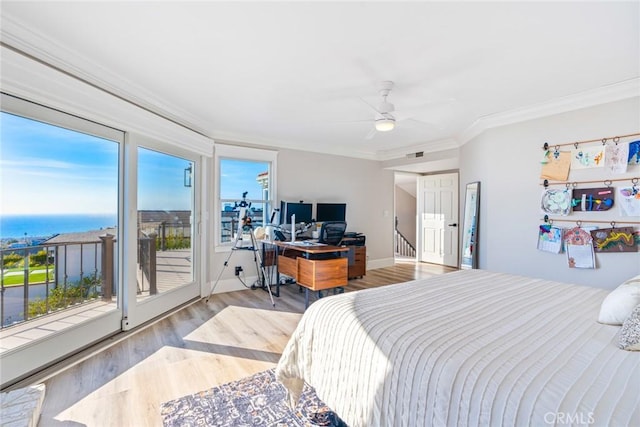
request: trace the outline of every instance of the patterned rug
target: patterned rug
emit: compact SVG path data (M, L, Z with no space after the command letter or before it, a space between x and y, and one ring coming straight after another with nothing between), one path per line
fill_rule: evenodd
M283 385L275 380L274 370L270 369L240 380L161 404L161 412L164 427L215 426L296 426L304 427L323 426L347 427L347 425L318 398L314 390L306 385L296 408L292 410L288 404L287 392Z

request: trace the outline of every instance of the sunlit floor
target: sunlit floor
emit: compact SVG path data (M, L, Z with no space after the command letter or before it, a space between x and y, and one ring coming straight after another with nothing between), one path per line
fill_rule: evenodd
M214 294L208 303L200 300L116 343L70 366L45 382L47 391L39 426L82 425L155 426L162 424L160 407L163 402L194 393L274 367L304 311L304 294L300 293L297 285L281 286L281 296L276 299L276 308L272 307L267 293L261 289ZM362 279L352 280L346 288L347 292L427 277L455 270L447 267L404 261L389 267L369 271Z
M5 328L0 331L0 353L16 349L22 346L47 337L83 322L117 309L117 305L114 297L111 301L97 300L78 305ZM192 282L191 251L187 250L157 251L156 256L156 280L157 294L161 294L180 286ZM142 300L154 296L150 291L149 281L142 274L138 267L138 285L137 299Z

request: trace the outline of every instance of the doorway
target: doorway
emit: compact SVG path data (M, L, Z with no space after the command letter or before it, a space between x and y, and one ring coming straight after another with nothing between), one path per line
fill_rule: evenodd
M416 256L418 261L426 262L454 267L458 267L458 211L459 177L457 172L418 176L417 181L417 247Z
M416 256L417 228L416 224L417 218L417 184L418 174L396 172L394 176L394 256L395 262L404 261L416 261Z

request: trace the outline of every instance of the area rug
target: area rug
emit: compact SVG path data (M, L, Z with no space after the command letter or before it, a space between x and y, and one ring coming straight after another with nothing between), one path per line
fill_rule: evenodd
M270 369L240 380L229 383L204 391L166 402L161 405L161 412L164 427L217 426L296 426L304 427L317 426L347 427L347 425L317 397L314 390L306 385L296 408L292 410L288 404L288 397L285 387L275 379L274 369Z

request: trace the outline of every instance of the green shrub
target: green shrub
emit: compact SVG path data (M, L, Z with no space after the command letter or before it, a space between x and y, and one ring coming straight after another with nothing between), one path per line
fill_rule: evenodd
M172 233L165 237L165 246L166 250L187 249L191 247L191 242L189 237L185 237L180 234ZM156 238L156 250L162 250L162 240L159 234Z
M30 266L36 266L45 265L47 261L47 253L45 250L41 250L35 254L30 255Z
M23 256L18 254L14 252L6 255L3 258L3 267L6 268L16 268L21 266L23 260Z
M66 308L72 305L95 299L99 296L98 288L101 283L101 279L97 277L85 277L80 281L69 284L66 288L63 286L58 286L50 290L48 300L49 306L47 311L47 301L44 299L37 299L29 302L28 311L29 318L40 316L60 309Z

